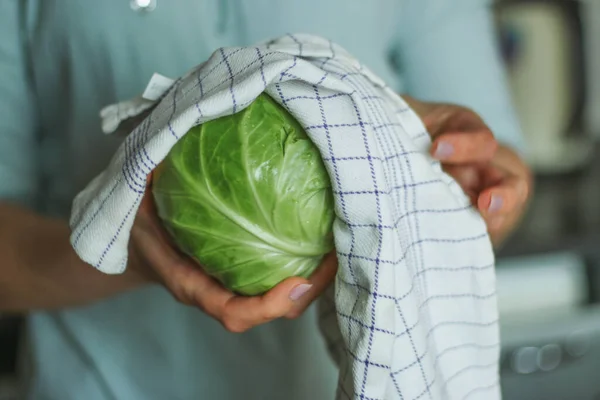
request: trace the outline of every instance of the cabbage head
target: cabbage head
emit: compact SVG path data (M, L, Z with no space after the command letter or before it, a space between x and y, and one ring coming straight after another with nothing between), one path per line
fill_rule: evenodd
M263 92L251 105L239 112L204 123L191 129L175 145L154 172L152 190L159 218L180 250L195 259L205 271L229 289L243 295L255 295L263 293L288 277L296 276L307 277L316 269L324 255L333 249L332 225L334 218L333 197L330 180L318 150L299 124L286 110Z

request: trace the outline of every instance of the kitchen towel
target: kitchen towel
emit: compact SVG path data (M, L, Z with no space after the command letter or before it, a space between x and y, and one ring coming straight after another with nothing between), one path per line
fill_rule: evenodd
M145 188L147 175L190 128L205 121L240 111L264 91L283 106L301 123L321 153L333 185L336 216L334 231L339 268L334 284L320 299L320 327L340 368L337 399L451 399L499 399L499 342L493 250L483 221L455 181L427 154L431 141L419 117L383 81L337 44L319 37L299 34L289 35L253 46L217 49L208 60L174 81L155 79L144 96L107 107L102 113L104 131L114 131L122 120L145 111L149 114L126 138L107 168L75 198L71 219L73 248L83 260L108 274L122 273L127 263L129 234Z

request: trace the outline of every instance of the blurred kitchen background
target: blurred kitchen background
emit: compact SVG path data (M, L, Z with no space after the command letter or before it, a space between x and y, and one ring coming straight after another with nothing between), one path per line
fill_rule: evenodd
M496 7L501 49L508 68L513 95L530 149L527 159L537 173L535 195L523 225L498 254L498 287L503 337L502 383L505 400L600 400L600 0L500 0ZM20 319L0 315L0 400L15 400L10 390L20 329Z
M498 254L498 286L503 345L502 374L503 393L506 400L600 400L600 86L600 0L502 0L497 3L497 25L500 33L502 50L508 69L512 91L529 148L527 159L537 173L535 195L523 225Z

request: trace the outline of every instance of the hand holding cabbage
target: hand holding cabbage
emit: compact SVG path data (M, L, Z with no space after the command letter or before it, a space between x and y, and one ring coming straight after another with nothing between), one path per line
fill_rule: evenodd
M154 171L132 232L132 267L151 271L154 278L168 287L178 300L186 304L198 306L224 324L229 330L239 332L279 317L296 318L332 281L338 266L333 251L332 226L334 215L331 185L318 151L294 118L264 93L245 109L233 115L210 121L189 131L172 149L166 158Z

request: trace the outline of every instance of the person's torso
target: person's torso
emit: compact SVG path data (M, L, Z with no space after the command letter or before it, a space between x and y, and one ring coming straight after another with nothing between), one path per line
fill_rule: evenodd
M266 0L179 0L175 2L157 0L156 8L150 12L136 11L130 5L131 0L108 0L93 2L70 1L66 7L64 1L35 1L29 13L31 60L42 120L42 154L46 155L42 170L45 174L44 200L47 210L64 215L69 212L71 199L103 168L120 143L120 139L102 135L98 113L101 107L114 102L128 99L141 93L154 71L175 78L205 60L219 47L247 45L289 33L309 33L323 36L343 46L392 86L399 84L390 61L390 56L398 28L399 2L392 0L361 1L321 0L288 1Z

